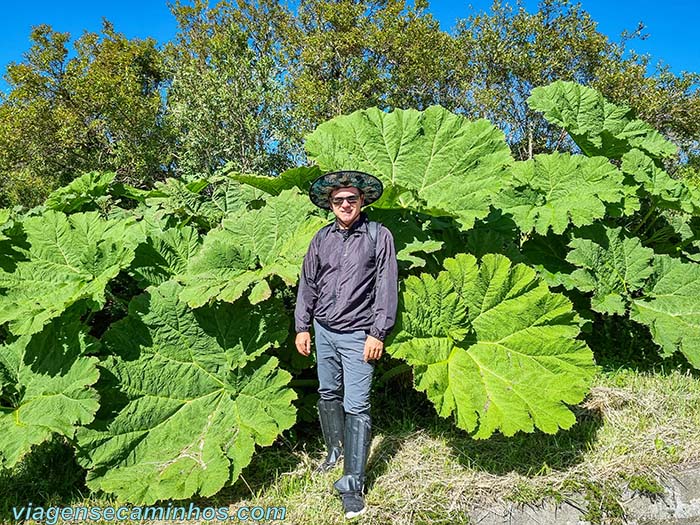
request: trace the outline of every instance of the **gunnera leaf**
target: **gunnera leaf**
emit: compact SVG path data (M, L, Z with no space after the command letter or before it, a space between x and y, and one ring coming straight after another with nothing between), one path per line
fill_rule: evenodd
M536 270L541 278L551 287L563 285L566 289L570 289L575 286L572 282L571 275L578 268L566 259L569 250L568 245L569 235L555 235L551 231L545 236L533 234L523 244L521 250L522 255L519 262L523 262Z
M682 262L681 260L665 255L656 255L653 262L653 275L644 291L644 295L633 299L630 314L632 319L649 327L654 341L661 346L663 356L669 356L678 351L682 353L693 367L700 370L700 264Z
M521 233L513 219L496 208L485 219L477 221L472 229L464 235L464 244L459 246L455 251L469 253L479 258L488 253L499 253L508 257L512 260L519 255L519 249Z
M674 210L664 209L659 211L651 222L642 231L641 239L644 245L653 249L656 254L666 254L696 262L700 262L698 241L700 240L700 216L695 216Z
M440 236L431 230L430 225L431 217L418 214L409 210L372 209L368 211L369 219L379 222L388 227L392 234L396 251L397 260L401 268L406 270L426 266L425 254L431 254L439 251L444 244Z
M212 209L211 215L215 217L217 225L229 214L245 209L253 202L264 196L262 191L253 187L239 182L225 175L216 175L211 178L212 194L209 202L207 200L207 206Z
M385 195L376 203L377 207L393 208L402 207L437 216L451 216L457 218L467 230L472 227L475 219L488 216L491 199L505 184L504 169L513 161L503 133L486 120L470 121L439 106L433 106L423 111L398 109L388 113L372 108L337 117L320 125L306 140L306 148L309 156L325 171L355 169L368 172L381 179L385 187Z
M18 261L27 260L27 253L29 246L26 240L26 235L23 229L20 217L16 210L0 209L0 271L7 273L14 273Z
M543 112L544 116L549 122L563 127L587 156L601 156L618 159L633 148L644 150L653 160L673 156L678 148L665 138L650 125L633 117L629 107L616 105L609 102L596 90L573 82L557 81L549 85L535 88L527 101L531 109Z
M0 208L0 241L6 240L10 239L2 231L6 229L11 226L11 217L12 213L10 209Z
M269 176L253 174L245 174L229 173L230 178L244 184L251 186L271 195L279 195L282 191L290 189L297 188L307 194L313 181L322 174L321 170L316 166L311 167L299 167L290 169L283 172L277 176Z
M195 180L187 183L177 179L169 178L162 182L156 182L155 188L149 192L145 200L146 204L152 208L161 210L164 214L172 216L182 223L186 223L193 220L206 228L211 228L221 220L221 215L211 202L202 192L210 183L207 179Z
M77 178L67 185L56 190L48 197L45 203L46 208L65 213L70 213L80 211L93 211L98 209L98 199L107 195L111 184L116 175L116 172L90 172L84 174Z
M569 300L562 295L550 292L532 269L520 264L513 266L505 256L490 254L483 257L480 266L472 255L461 254L445 261L445 270L435 277L425 274L410 277L403 282L400 314L396 334L386 348L395 357L402 358L414 367L415 388L425 392L442 417L454 415L458 427L471 432L478 438L486 438L497 430L508 436L520 431L532 432L535 427L547 433L554 433L560 428L570 428L575 422L575 416L567 406L581 401L588 390L595 370L592 353L585 343L577 339L579 332L576 315Z
M609 228L598 224L578 230L569 245L572 249L566 257L567 261L580 268L570 274L570 282L578 289L585 292L594 292L591 301L591 308L598 312L608 314L625 314L631 298L644 287L646 280L651 276L653 269L651 264L654 256L653 250L643 247L639 238L629 237L622 232L622 228Z
M130 272L144 289L151 285L156 286L176 276L186 272L189 262L198 252L202 244L200 236L196 230L188 226L164 229L154 228L147 231L148 235L146 242L139 245L136 251L134 259L130 267Z
M9 330L16 335L30 335L38 332L50 320L58 316L71 305L83 299L88 299L96 310L104 306L106 284L133 261L135 247L145 239L142 230L133 220L102 220L97 211L67 215L49 209L42 215L23 219L23 226L29 248L23 251L27 259L17 262L13 272L0 272L0 289L6 289L0 296L0 323L9 322Z
M196 494L206 497L217 493L226 483L235 481L251 459L257 445L269 446L282 431L291 427L295 420L294 391L287 386L291 375L280 369L276 358L262 355L266 349L280 344L286 339L288 325L281 304L271 300L254 307L244 300L234 304L222 303L192 311L179 297L181 286L172 280L155 287L131 301L128 316L112 325L103 338L103 344L112 355L102 365L109 380L101 394L110 406L106 416L99 414L94 424L78 433L83 465L88 468L87 485L94 490L103 490L133 504L151 504L159 500L189 498Z
M296 190L287 190L275 197L269 197L262 208L229 215L219 228L210 231L205 238L200 253L191 260L186 272L177 279L184 284L182 299L195 308L215 299L232 302L246 293L251 286L258 285L248 297L254 304L271 296L269 286L260 283L273 275L279 275L287 285L293 286L297 282L303 258L313 236L327 221L317 215L317 211L306 196L299 195Z
M657 166L651 158L639 149L633 149L623 155L621 167L622 171L633 176L636 181L644 188L645 192L652 196L656 206L662 209L682 210L688 213L700 213L700 209L695 202L687 185L681 180L672 179L663 169Z
M13 467L36 445L45 441L55 434L73 438L78 426L90 423L99 407L99 399L96 391L92 386L98 379L97 358L84 355L96 351L99 342L87 334L87 327L81 324L77 316L65 314L46 325L41 332L12 338L8 343L0 347L0 377L3 383L0 398L0 465L6 468Z
M607 203L620 203L625 195L621 188L624 176L604 157L587 158L583 156L564 153L554 153L546 155L536 155L534 159L515 163L511 168L512 186L507 188L494 198L494 205L508 215L512 215L513 219L524 232L536 231L539 235L546 235L549 229L558 234L563 233L570 224L577 226L587 225L605 216Z
M262 191L240 183L225 175L217 175L208 179L196 180L186 183L177 179L168 179L164 182L156 182L156 189L149 191L145 199L146 204L161 214L173 219L181 225L187 224L192 221L203 229L208 230L219 225L224 217L231 213L246 209L249 204L263 195Z

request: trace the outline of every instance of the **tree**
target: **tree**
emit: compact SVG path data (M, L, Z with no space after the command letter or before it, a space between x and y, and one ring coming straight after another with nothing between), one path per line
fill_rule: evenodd
M233 169L246 172L276 173L290 165L289 127L292 125L286 110L282 77L272 46L251 45L251 33L244 23L242 12L224 1L209 9L203 0L197 0L191 6L178 3L171 8L180 26L176 41L167 47L167 57L173 80L168 92L168 119L177 133L176 155L178 173L187 177L208 176L230 160Z
M613 102L626 104L639 116L657 128L681 148L681 161L697 152L700 133L700 93L693 91L700 79L696 74L673 75L667 67L661 67L652 75L647 74L649 57L626 52L627 41L643 36L641 26L631 33L623 33L620 43L614 43L597 29L597 24L581 6L568 0L542 0L536 13L528 13L519 0L513 8L509 3L495 0L489 13L479 13L459 22L455 37L466 56L462 77L467 81L463 87L466 113L472 116L484 116L506 131L509 143L519 158L530 158L534 153L561 148L566 135L553 128L539 115L523 103L534 88L558 80L569 80L598 89Z
M425 0L304 0L296 4L267 0L224 0L211 7L206 0L175 3L171 9L180 27L176 39L161 52L153 40L128 40L107 22L101 34L86 33L75 44L76 57L69 58L70 36L40 25L32 33L32 45L22 63L8 66L9 93L0 104L0 205L37 203L53 188L88 170L116 170L119 178L144 187L170 173L189 179L210 175L226 164L233 171L275 174L305 162L304 137L320 123L339 115L374 106L387 110L407 108L423 109L436 104L471 118L486 118L503 130L517 160L527 159L542 151L577 151L576 143L525 104L533 88L559 80L571 80L597 89L613 103L627 104L631 118L644 118L680 147L678 156L661 160L673 176L699 180L700 150L700 74L674 74L663 64L649 75L649 58L627 51L628 41L642 36L643 25L615 42L600 32L590 14L570 0L540 0L537 12L527 13L521 1L495 0L490 10L461 19L452 34L441 30Z
M122 181L142 184L161 178L169 169L168 146L170 135L162 120L164 107L161 92L167 80L161 54L154 40L130 40L115 31L111 24L105 20L101 34L86 33L75 42L75 57L69 58L70 34L57 32L47 25L36 26L31 33L32 46L21 63L8 65L6 77L10 90L0 106L0 171L3 187L0 191L6 203L33 204L42 199L51 188L65 184L82 173L91 170L115 170Z
M697 75L676 75L663 67L652 75L647 74L648 58L626 51L628 41L642 37L643 25L616 43L597 29L597 24L581 6L568 0L541 0L536 12L528 13L522 4L495 0L488 12L477 13L460 20L453 34L442 31L430 13L427 1L409 4L403 0L307 0L288 8L275 2L239 2L234 12L248 14L240 19L256 42L280 42L272 48L289 93L289 108L297 120L297 131L306 132L328 118L374 105L386 110L411 107L421 109L437 104L473 118L486 117L506 132L508 142L519 159L531 158L535 153L560 149L576 151L575 143L524 104L533 88L559 80L570 80L597 88L612 101L628 103L633 112L652 123L681 147L681 164L697 154L700 96L692 90L698 83Z
M458 71L456 49L450 35L440 30L438 23L427 10L427 2L419 1L411 5L404 0L336 1L309 0L300 3L297 11L277 27L287 69L290 94L295 113L308 131L326 119L355 110L376 105L387 108L412 107L422 109L435 103L452 109L457 106L459 95L455 90L454 74Z

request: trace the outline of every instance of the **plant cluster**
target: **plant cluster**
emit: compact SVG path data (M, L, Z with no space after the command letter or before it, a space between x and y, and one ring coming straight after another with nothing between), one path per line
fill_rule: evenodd
M596 320L620 318L622 330L644 325L663 356L680 353L693 366L700 369L700 194L664 171L662 161L676 151L656 130L589 88L562 81L534 90L528 104L570 134L582 153L551 153L516 162L501 131L485 120L470 121L441 107L383 112L375 108L335 118L319 126L306 140L307 155L316 165L288 170L275 177L224 170L207 179L185 182L172 178L147 191L114 181L114 173L88 173L52 194L41 207L0 211L0 467L13 467L37 445L58 434L70 443L87 475L87 486L133 503L211 495L238 478L259 447L269 445L298 418L292 377L310 364L295 354L291 341L293 298L302 260L313 234L331 218L310 203L305 191L320 173L337 169L367 170L382 179L386 191L368 213L393 231L401 272L399 318L386 350L412 367L415 389L425 393L437 412L477 438L539 430L551 434L576 424L571 407L582 401L593 381Z

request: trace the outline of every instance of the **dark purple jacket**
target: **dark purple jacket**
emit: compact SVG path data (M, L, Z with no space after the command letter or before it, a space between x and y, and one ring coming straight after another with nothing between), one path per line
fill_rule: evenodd
M385 226L378 225L375 256L373 243L369 236L367 216L363 211L357 221L347 230L339 229L337 221L320 229L313 238L303 261L295 311L295 328L297 333L309 331L313 318L328 328L339 331L366 330L374 337L383 341L394 326L398 299L398 271L393 236Z

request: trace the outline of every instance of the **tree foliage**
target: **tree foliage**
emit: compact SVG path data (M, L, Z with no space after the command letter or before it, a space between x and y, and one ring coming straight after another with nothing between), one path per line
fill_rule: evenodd
M35 204L38 196L45 197L48 189L66 184L82 172L96 170L112 170L117 172L121 180L133 183L147 183L160 177L169 164L168 133L162 122L164 107L160 92L166 79L162 58L154 40L130 40L115 31L111 24L106 22L100 34L86 33L74 43L75 55L70 57L69 34L56 32L46 25L35 27L30 35L32 44L22 63L8 65L6 77L10 90L0 106L0 172L3 182L2 196L6 201ZM41 188L32 188L36 180Z
M354 2L350 1L331 2L312 0L301 3L298 10L277 26L290 76L290 96L298 115L307 126L314 126L334 116L373 106L396 108L410 107L422 109L435 103L451 107L455 104L450 88L456 87L452 77L458 68L453 41L448 34L440 31L438 23L427 10L427 2L417 2L412 5L404 0Z
M293 155L291 138L294 124L287 110L284 83L274 49L269 43L250 42L254 36L241 11L225 1L209 8L203 0L197 0L191 5L176 4L172 9L178 23L179 30L174 42L169 45L165 53L172 81L167 94L167 118L177 136L173 154L177 160L177 174L184 177L196 178L210 176L227 162L234 170L272 175L289 166Z
M700 108L699 74L673 74L667 65L651 69L649 57L638 55L632 49L643 28L623 34L617 41L603 34L583 7L568 0L541 0L536 10L528 12L522 4L496 0L486 12L464 11L451 30L442 30L426 1L312 0L289 4L268 0L225 0L210 4L203 0L175 3L170 7L179 29L171 43L124 38L108 22L100 34L88 33L71 43L70 36L40 25L32 31L32 46L21 63L9 65L6 76L10 90L0 105L0 205L40 203L54 189L89 171L114 171L119 181L148 189L172 174L186 181L215 175L221 167L244 174L274 175L305 162L304 136L330 118L366 108L423 110L435 104L474 120L485 118L504 134L516 160L529 160L537 154L558 151L575 153L583 145L557 127L562 124L540 112L545 108L524 104L533 89L560 79L591 87L620 109L609 124L624 120L632 125L644 121L678 148L678 153L664 158L663 167L673 176L698 180ZM591 93L582 88L584 100Z

